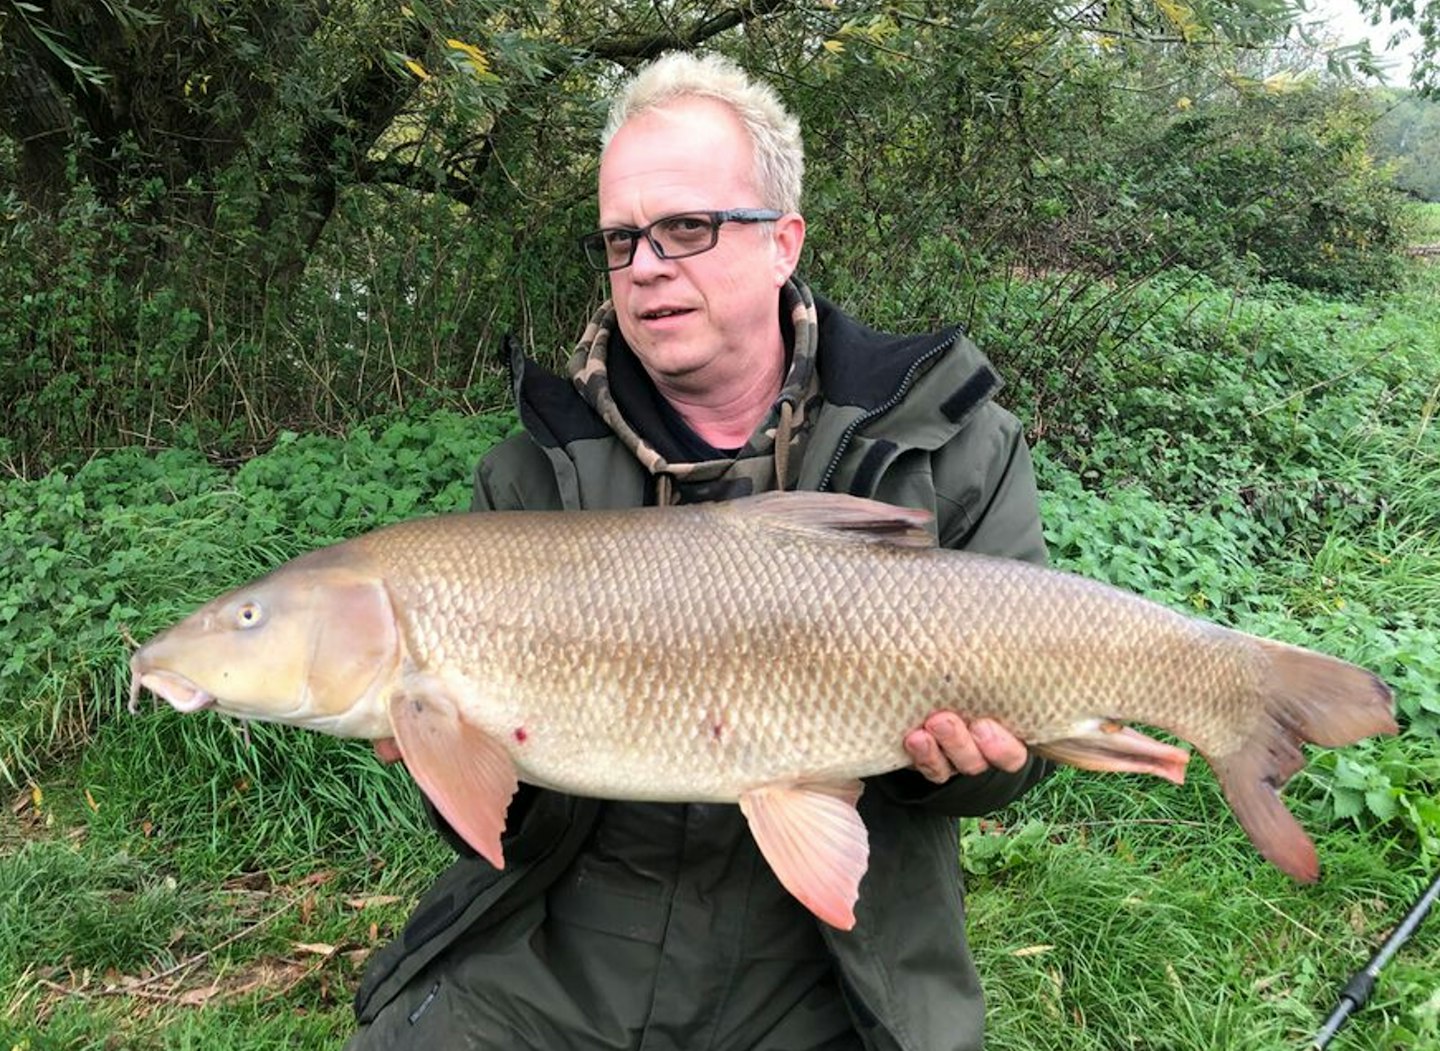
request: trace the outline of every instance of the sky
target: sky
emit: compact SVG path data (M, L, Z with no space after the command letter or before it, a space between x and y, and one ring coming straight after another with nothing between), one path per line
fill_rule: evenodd
M1371 26L1352 0L1310 0L1311 17L1328 23L1339 44L1347 44L1369 39L1373 52L1394 64L1386 72L1386 82L1393 86L1406 86L1412 65L1411 55L1418 45L1412 29L1412 37L1393 50L1387 48L1387 42L1395 27L1384 19L1379 26Z

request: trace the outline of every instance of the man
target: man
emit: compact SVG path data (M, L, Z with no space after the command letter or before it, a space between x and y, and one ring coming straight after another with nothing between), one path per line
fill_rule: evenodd
M799 207L803 159L798 126L770 91L724 60L671 54L640 71L616 101L606 130L599 177L599 230L582 243L590 263L609 275L612 298L591 320L564 380L517 359L515 385L525 432L489 453L476 471L475 508L604 508L730 498L777 487L843 491L934 511L941 544L1043 561L1034 479L1019 425L991 401L999 378L959 333L897 338L870 331L812 295L794 276L806 233ZM871 837L870 865L849 933L820 924L782 888L761 857L736 806L601 802L523 786L509 810L505 870L499 873L456 841L462 856L423 899L401 938L376 956L359 992L354 1050L400 1047L726 1049L980 1048L983 1021L979 986L965 945L955 817L1005 806L1044 775L1043 764L1002 727L941 711L904 740L916 768L869 780L859 807Z

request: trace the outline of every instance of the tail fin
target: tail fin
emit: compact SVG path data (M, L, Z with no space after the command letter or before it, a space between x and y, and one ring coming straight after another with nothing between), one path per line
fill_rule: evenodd
M1352 743L1370 735L1396 732L1390 688L1366 669L1315 652L1267 640L1257 639L1270 665L1262 696L1265 711L1257 727L1241 748L1227 754L1206 756L1243 828L1262 855L1294 879L1312 883L1320 873L1315 847L1280 799L1278 791L1304 764L1302 741L1333 747Z

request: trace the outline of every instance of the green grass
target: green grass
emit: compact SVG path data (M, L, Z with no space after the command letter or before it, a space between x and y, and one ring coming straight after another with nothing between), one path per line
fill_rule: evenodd
M1011 402L1022 414L1043 400L1045 431L1035 446L1049 539L1057 562L1228 624L1314 646L1371 666L1395 686L1404 734L1338 751L1316 750L1286 798L1319 847L1325 874L1316 886L1297 886L1259 860L1204 768L1181 787L1138 777L1063 770L1011 811L964 825L971 937L990 1002L990 1047L998 1051L1299 1049L1440 862L1440 431L1440 270L1420 268L1412 289L1376 302L1343 303L1269 289L1237 294L1188 279L1138 292L1130 308L1150 324L1076 362L1073 348L1031 347L1013 362L1027 376L1070 375L1067 397L1047 402L1043 385L1017 383ZM402 770L379 764L365 744L257 725L244 737L227 721L148 707L124 714L126 630L143 638L201 600L310 546L393 519L464 504L469 462L512 421L441 416L362 427L345 439L293 438L231 475L192 454L125 451L34 482L0 482L0 765L10 795L0 813L0 1050L337 1047L351 1027L348 1004L366 957L398 931L414 898L447 858ZM1440 1047L1440 915L1387 968L1372 1003L1333 1046L1354 1051ZM1007 346L997 320L978 339ZM1030 309L1012 288L1007 310Z
M1341 827L1317 834L1325 875L1316 887L1298 887L1262 863L1228 814L1210 777L1197 774L1185 789L1063 770L1015 815L1020 828L1042 827L1045 838L998 870L970 877L970 935L990 1002L991 1047L1006 1049L1215 1049L1300 1048L1313 1032L1351 971L1359 969L1421 884L1419 867L1379 853L1373 840ZM1385 974L1374 1008L1358 1018L1342 1047L1357 1048L1440 1047L1429 997L1440 962L1440 937L1424 929Z
M417 792L399 770L379 765L367 745L255 727L248 744L221 719L181 719L159 710L104 725L82 759L57 767L41 787L21 793L0 829L0 1037L28 1048L333 1046L347 1027L348 1003L366 956L399 931L414 893L448 860L448 852L424 823Z
M1412 225L1411 243L1422 244L1431 244L1440 243L1440 203L1413 203L1408 210L1408 217Z

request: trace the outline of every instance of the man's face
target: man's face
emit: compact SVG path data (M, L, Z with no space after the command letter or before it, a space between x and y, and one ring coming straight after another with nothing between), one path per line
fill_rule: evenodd
M687 391L722 390L738 377L754 376L757 370L778 371L778 291L794 270L804 236L804 220L792 213L773 223L773 231L759 224L722 224L716 247L704 253L677 260L659 258L642 238L630 266L610 273L611 292L623 336L648 370L665 389ZM752 177L752 152L746 132L729 108L710 99L685 99L631 118L613 138L601 159L599 182L599 225L640 227L675 213L765 206Z

